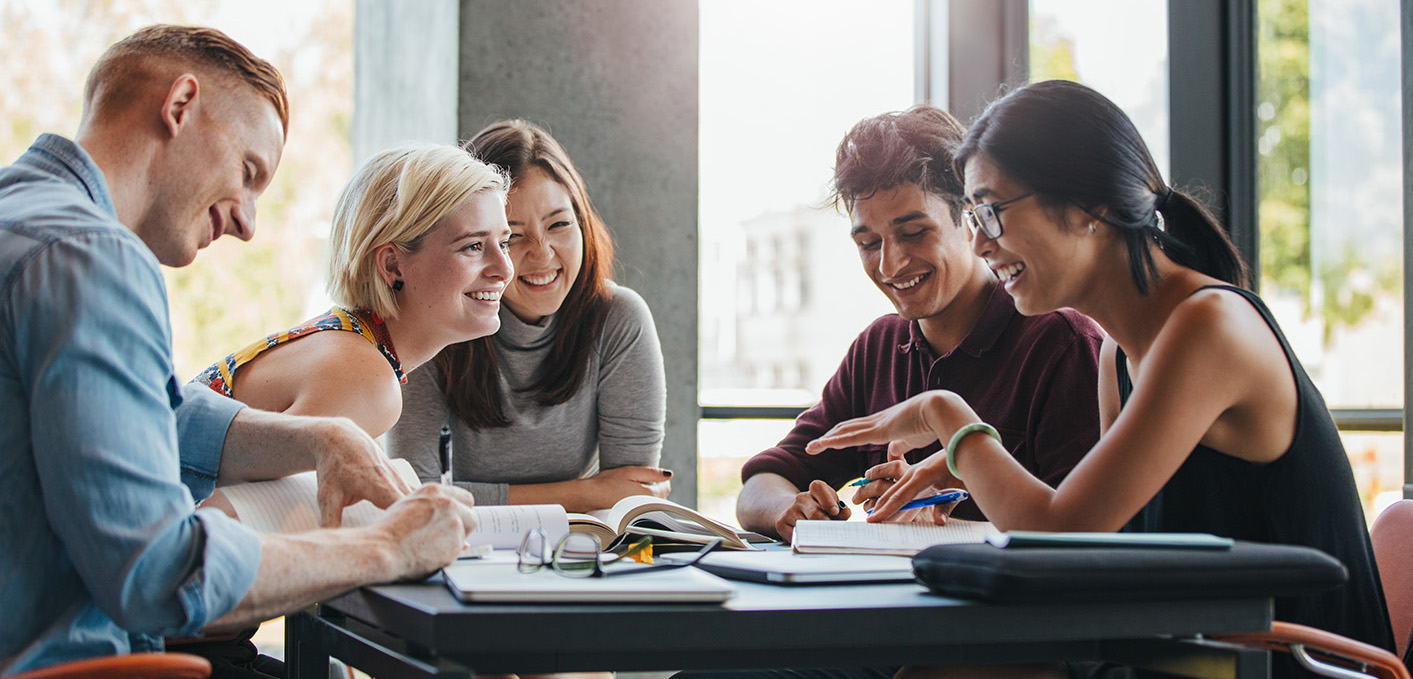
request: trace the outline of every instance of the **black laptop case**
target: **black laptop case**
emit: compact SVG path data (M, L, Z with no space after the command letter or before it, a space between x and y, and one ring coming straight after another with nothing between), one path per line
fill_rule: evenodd
M1349 578L1346 569L1338 560L1314 548L1237 541L1229 550L1120 547L1020 547L1000 548L987 544L938 545L919 552L913 559L915 577L934 593L951 597L999 603L1141 601L1304 595L1339 586Z

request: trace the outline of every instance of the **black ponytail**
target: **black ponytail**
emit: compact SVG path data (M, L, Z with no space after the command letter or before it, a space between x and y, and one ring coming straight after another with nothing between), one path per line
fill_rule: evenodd
M1250 269L1240 255L1225 229L1221 227L1204 204L1188 194L1174 190L1160 211L1166 224L1166 234L1156 240L1172 260L1179 264L1239 287L1251 288Z

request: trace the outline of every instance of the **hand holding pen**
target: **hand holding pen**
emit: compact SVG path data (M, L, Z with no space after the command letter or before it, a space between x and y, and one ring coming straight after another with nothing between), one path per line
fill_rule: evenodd
M948 489L931 496L915 499L906 503L899 508L899 512L926 507L960 502L968 499L969 495L967 491L959 489ZM872 508L866 512L872 515Z
M909 463L903 459L896 459L880 463L866 470L864 477L854 481L845 487L853 488L852 503L856 505L860 505L866 510L872 509L876 504L878 499L893 486L897 479L903 476L909 469Z
M788 505L783 506L774 520L774 528L776 535L788 542L792 536L795 524L801 520L848 520L853 513L839 497L831 485L819 479L814 479L805 491L795 493ZM781 477L775 477L779 482L782 493L795 490L793 484Z

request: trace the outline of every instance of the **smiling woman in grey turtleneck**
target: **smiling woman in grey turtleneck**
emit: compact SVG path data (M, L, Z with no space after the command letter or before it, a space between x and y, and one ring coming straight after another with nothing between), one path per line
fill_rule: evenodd
M402 418L386 437L389 455L407 458L425 481L438 478L437 434L444 423L452 428L454 449L453 480L473 492L479 505L561 503L569 512L602 509L629 495L667 496L671 472L658 468L664 432L665 381L661 351L650 311L638 293L611 282L612 248L607 229L590 204L582 179L561 147L543 129L522 120L492 123L464 146L483 161L507 169L513 178L506 213L512 232L509 250L516 272L502 299L501 328L497 335L448 347L437 359L407 377Z

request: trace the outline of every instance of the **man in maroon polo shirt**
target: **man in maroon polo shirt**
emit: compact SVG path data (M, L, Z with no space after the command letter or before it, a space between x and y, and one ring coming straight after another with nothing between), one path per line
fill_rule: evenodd
M953 167L953 155L966 131L949 113L924 104L905 111L868 118L853 127L838 147L833 183L835 204L845 206L852 220L851 233L865 271L898 312L879 318L861 333L824 389L821 402L799 416L792 431L776 446L754 456L744 467L736 517L748 529L789 539L796 521L803 519L847 519L853 511L838 500L837 488L866 475L879 480L857 489L853 502L869 506L906 467L940 450L940 443L909 452L904 460L888 462L885 446L871 446L807 455L804 446L841 421L878 412L926 390L943 388L955 391L1000 432L1004 444L1025 468L1054 487L1098 440L1097 361L1103 332L1089 319L1071 309L1025 318L985 264L972 253L969 232L962 226L963 186ZM984 518L969 500L952 511L958 518Z

